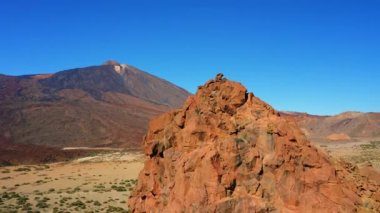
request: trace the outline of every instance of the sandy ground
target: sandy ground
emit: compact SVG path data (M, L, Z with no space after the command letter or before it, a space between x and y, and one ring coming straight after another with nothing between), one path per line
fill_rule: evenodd
M115 152L91 157L82 158L71 162L40 165L20 166L4 167L0 168L0 212L109 212L127 212L127 206L126 202L130 192L134 186L139 172L143 168L144 155L138 152L130 153Z

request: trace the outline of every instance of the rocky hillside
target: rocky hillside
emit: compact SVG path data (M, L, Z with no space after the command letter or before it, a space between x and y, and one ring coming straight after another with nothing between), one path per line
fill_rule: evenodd
M240 84L223 78L220 74L214 80L210 80L198 90L195 96L191 96L181 108L164 114L150 122L149 129L144 141L144 149L148 158L139 176L138 183L128 202L132 212L149 212L153 209L158 212L327 212L349 212L366 211L375 212L380 210L380 183L368 180L360 176L358 169L349 164L332 159L322 151L310 144L298 126L279 115L272 107L250 93Z
M347 112L343 113L333 116L317 116L304 113L285 112L281 112L282 115L291 119L295 120L303 131L311 140L316 141L338 141L361 140L376 140L380 139L380 113L371 113L351 112Z
M189 93L173 84L128 65L113 63L58 72L54 74L44 75L14 76L0 76L0 136L6 138L10 143L47 145L59 147L70 146L108 146L134 148L140 147L142 137L146 130L148 122L151 118L168 110L182 105Z

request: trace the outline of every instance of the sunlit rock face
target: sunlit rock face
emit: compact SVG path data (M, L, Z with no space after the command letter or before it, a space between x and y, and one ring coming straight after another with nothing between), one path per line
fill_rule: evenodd
M250 93L239 83L227 80L219 73L215 79L200 87L194 96L190 96L181 108L164 114L150 122L149 129L144 139L145 152L148 158L139 176L138 183L129 200L129 207L134 212L269 212L273 211L284 212L352 212L364 210L379 211L378 184L364 179L358 174L358 169L348 164L334 160L310 144L298 127L280 116L272 107Z

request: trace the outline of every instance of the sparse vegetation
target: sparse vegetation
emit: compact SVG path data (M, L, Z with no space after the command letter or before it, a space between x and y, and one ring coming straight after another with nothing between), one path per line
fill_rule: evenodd
M37 202L36 207L44 209L44 208L48 208L50 205L46 202L50 200L50 198L44 197L43 199L39 199Z
M19 172L23 171L28 172L26 171L31 171L31 169L27 167L21 167L16 169L13 171Z
M71 194L79 192L81 189L80 187L76 187L72 190L68 190L67 193Z
M55 172L55 166L45 165L38 165L34 166L18 166L10 167L0 170L0 180L12 180L8 184L4 184L0 189L0 212L26 212L30 213L45 212L54 212L58 213L75 212L126 212L128 194L137 183L137 179L128 179L112 178L106 173L103 175L98 173L99 170L91 170L96 172L92 173L87 170L77 169L75 174L62 172ZM109 167L110 171L122 172L130 168L123 163L116 163ZM89 199L88 194L95 194L101 199ZM79 168L87 167L88 163L81 163ZM15 192L13 190L22 191L25 189L29 190L25 193ZM79 172L82 178L76 180L72 177L77 177ZM30 187L36 187L37 189L30 191ZM61 184L68 180L68 184ZM34 180L29 182L24 180ZM3 181L2 183L7 183L7 181ZM71 184L75 181L75 185ZM26 172L29 170L33 172ZM60 183L57 185L53 184Z
M46 181L42 180L37 180L35 183L39 184L46 183Z
M26 204L26 202L30 199L28 197L24 196L19 196L17 199L17 204L20 205Z
M112 206L108 206L108 208L106 212L109 213L115 212L122 213L129 213L129 211L124 209L124 208Z
M2 173L10 173L10 170L8 169L6 169L1 172Z
M48 165L37 165L39 166L35 167L35 170L39 171L42 170L48 169L51 167Z
M368 144L361 144L360 147L364 150L372 149L376 149L380 148L380 141L372 141Z
M80 209L86 209L86 207L85 203L81 202L83 201L78 200L76 201L71 203L70 206L73 207Z
M127 191L127 190L124 186L120 186L112 185L111 187L112 189L117 191L120 192Z

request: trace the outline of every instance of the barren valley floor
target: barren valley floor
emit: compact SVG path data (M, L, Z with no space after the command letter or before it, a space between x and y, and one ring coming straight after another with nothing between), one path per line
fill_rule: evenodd
M0 167L0 212L118 212L128 212L127 205L127 200L131 191L136 183L139 172L143 168L144 156L141 152L113 152L115 153L101 154L95 156L82 158L69 162L58 163L39 165L24 165L4 167ZM332 156L343 159L359 166L363 165L369 162L378 170L380 170L380 142L370 142L329 142L316 144L322 149L324 149Z
M127 200L130 192L135 185L138 174L143 165L144 157L140 152L128 153L116 152L111 154L103 154L96 156L83 158L70 162L59 163L40 165L29 165L5 167L0 168L0 212L109 212L127 212Z
M336 158L340 158L344 160L360 167L369 163L376 169L380 171L380 141L374 140L376 141L370 141L348 142L330 142L318 143L318 147L325 149L328 153Z

